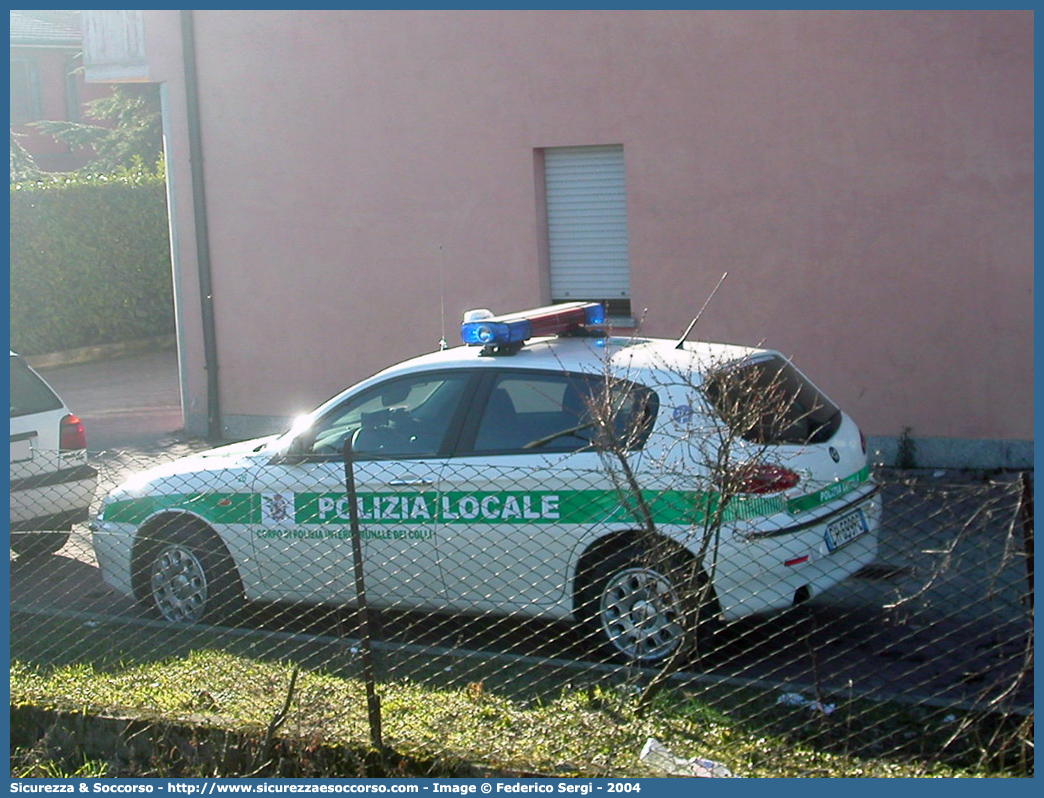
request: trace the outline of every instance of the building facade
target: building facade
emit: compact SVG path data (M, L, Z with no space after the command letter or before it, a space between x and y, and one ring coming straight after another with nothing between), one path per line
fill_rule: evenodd
M886 463L903 437L916 441L919 465L1022 467L1033 464L1033 13L1028 11L150 11L86 13L88 80L146 79L163 85L184 412L187 430L230 439L273 432L333 393L385 365L456 339L461 312L478 306L505 312L567 299L602 299L620 329L679 337L726 271L727 277L693 332L699 338L768 346L787 354L857 419Z

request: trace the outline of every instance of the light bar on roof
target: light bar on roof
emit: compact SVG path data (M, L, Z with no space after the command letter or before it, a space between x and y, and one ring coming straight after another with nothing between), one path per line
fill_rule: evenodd
M488 311L470 311L465 314L462 326L462 338L465 345L508 346L518 345L531 338L572 332L585 327L603 325L605 320L604 307L599 303L575 302L548 306L501 316L494 316Z

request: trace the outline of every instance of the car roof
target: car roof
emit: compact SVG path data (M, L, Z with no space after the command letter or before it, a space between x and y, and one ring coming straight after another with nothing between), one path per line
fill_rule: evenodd
M679 349L677 340L647 338L562 336L532 339L517 351L509 354L489 354L481 346L460 346L415 357L382 370L372 378L382 378L424 370L468 368L531 369L596 373L604 372L607 357L615 374L623 375L632 372L664 372L702 374L713 368L743 359L767 350L728 344L701 342L685 342Z

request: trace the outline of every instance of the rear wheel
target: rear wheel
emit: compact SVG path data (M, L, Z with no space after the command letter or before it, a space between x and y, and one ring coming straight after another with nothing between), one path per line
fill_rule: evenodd
M697 631L702 639L710 630L713 601L703 579L697 576L691 559L680 552L657 559L638 549L614 553L592 570L585 592L584 604L588 629L601 637L604 646L617 660L644 665L659 664L682 648L695 648Z
M10 542L10 549L21 559L34 559L49 556L60 550L66 544L71 534L67 532L33 532L11 533Z
M181 527L164 532L162 536L150 542L144 565L149 605L165 619L172 622L195 623L220 619L227 623L242 606L242 589L234 564L222 545L213 534L194 527Z

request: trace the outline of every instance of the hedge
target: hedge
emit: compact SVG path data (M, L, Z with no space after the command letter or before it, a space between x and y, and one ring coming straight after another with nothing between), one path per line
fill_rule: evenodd
M140 172L116 176L62 177L54 180L11 185L10 279L11 349L27 356L89 346L122 342L174 333L174 310L165 185L165 179Z

